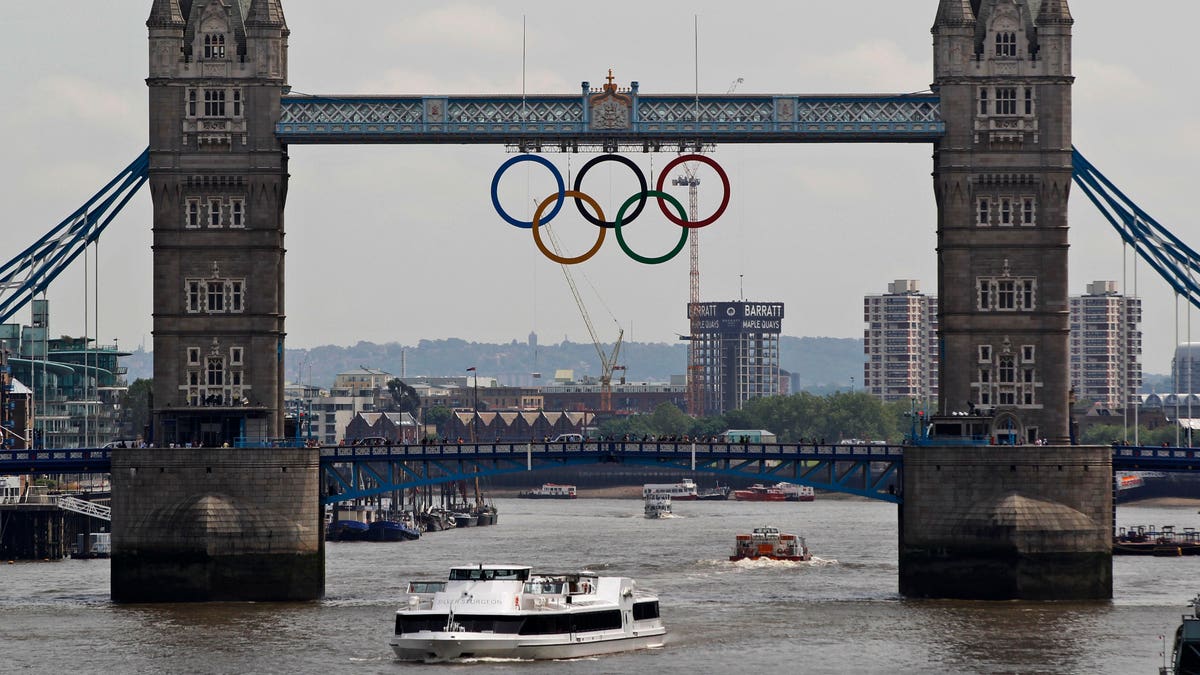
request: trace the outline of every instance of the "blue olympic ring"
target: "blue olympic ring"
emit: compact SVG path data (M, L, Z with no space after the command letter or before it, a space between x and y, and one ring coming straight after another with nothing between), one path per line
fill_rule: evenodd
M532 229L533 221L521 221L512 217L504 210L499 201L498 194L498 184L504 172L512 166L520 162L531 161L541 164L551 171L556 181L558 190L557 194L558 199L550 213L538 222L543 225L549 223L559 212L565 199L566 186L562 175L552 162L542 156L529 154L525 154L512 157L501 165L493 177L491 185L491 199L496 212L507 222L516 227L526 229Z

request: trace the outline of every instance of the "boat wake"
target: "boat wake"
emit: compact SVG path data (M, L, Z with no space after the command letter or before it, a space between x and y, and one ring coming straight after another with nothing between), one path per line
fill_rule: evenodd
M774 569L807 568L838 565L837 559L825 559L813 556L811 560L805 561L774 560L768 558L746 559L736 561L718 560L700 561L703 563L707 563L715 567L730 567L741 570Z

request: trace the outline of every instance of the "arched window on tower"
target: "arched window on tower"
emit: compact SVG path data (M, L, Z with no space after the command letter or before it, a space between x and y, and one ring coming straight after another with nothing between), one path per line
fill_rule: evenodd
M224 59L226 54L225 47L226 49L225 34L208 34L204 35L204 48L203 52L205 60L216 59Z
M1007 31L996 32L995 45L995 54L999 57L1017 57L1017 36L1015 32Z

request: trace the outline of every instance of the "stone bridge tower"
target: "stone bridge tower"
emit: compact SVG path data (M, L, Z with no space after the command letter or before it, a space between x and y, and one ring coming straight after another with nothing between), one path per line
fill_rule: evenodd
M284 333L284 205L287 188L286 155L274 132L287 75L287 27L279 0L154 0L149 20L150 186L153 200L154 296L154 433L157 444L198 442L211 447L243 437L281 437Z
M941 413L966 412L973 406L994 411L993 434L999 442L1025 443L1040 438L1066 443L1069 431L1068 351L1068 197L1072 179L1071 104L1071 61L1072 19L1067 0L941 0L934 28L934 90L939 93L948 133L935 147L934 176L938 213L939 298L941 349L940 381Z

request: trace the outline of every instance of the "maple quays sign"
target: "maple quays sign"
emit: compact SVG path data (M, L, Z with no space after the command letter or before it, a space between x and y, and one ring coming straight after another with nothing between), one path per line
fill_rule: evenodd
M696 331L712 333L780 333L784 309L783 303L765 303L735 302L733 303L697 303L689 306L689 318L697 321Z

